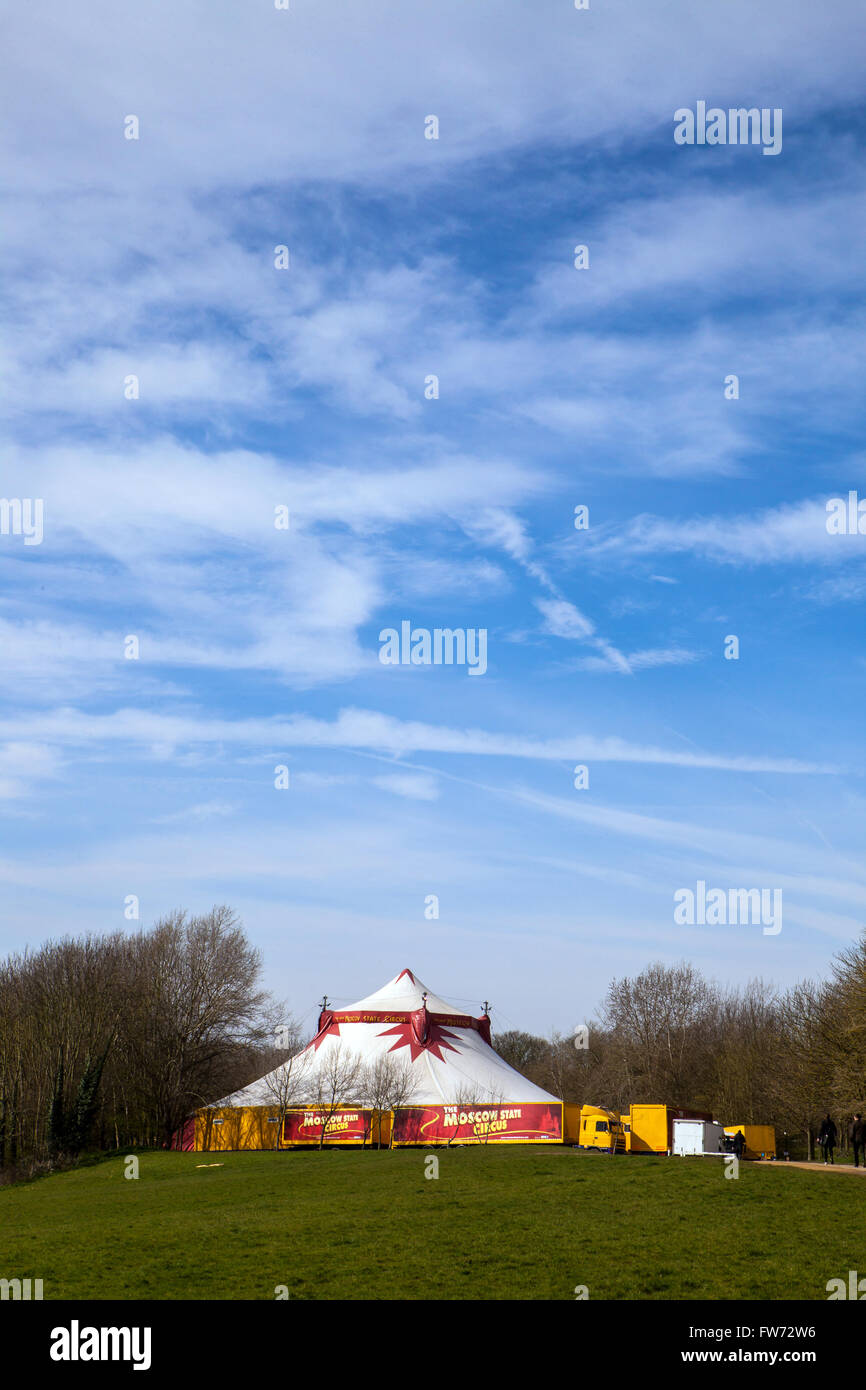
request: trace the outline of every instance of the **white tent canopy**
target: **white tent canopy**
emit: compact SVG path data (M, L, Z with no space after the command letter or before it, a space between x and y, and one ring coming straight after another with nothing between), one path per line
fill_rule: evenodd
M407 968L380 989L346 1008L322 1011L316 1036L298 1057L220 1102L220 1106L262 1106L272 1104L280 1085L280 1076L292 1067L299 1070L306 1103L312 1103L316 1089L316 1076L338 1049L368 1065L387 1055L410 1061L414 1086L409 1105L440 1105L444 1102L531 1103L558 1102L558 1098L538 1087L507 1064L490 1046L489 1018L469 1016L429 991Z

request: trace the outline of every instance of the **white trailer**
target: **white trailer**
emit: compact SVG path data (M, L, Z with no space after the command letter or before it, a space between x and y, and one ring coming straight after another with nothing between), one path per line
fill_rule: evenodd
M694 1119L673 1119L673 1133L672 1154L680 1156L718 1155L724 1152L724 1127L719 1123Z

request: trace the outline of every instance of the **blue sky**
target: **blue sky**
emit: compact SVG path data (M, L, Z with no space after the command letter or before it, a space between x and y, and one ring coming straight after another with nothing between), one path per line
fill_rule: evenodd
M137 895L143 925L170 909L231 902L264 955L267 983L302 1016L322 993L349 1002L408 965L444 996L494 1003L499 1027L568 1028L590 1013L611 978L686 956L719 981L792 980L821 970L864 924L863 682L866 537L827 535L826 499L866 489L863 437L863 21L856 4L594 0L586 13L561 0L328 3L115 6L96 0L84 14L37 3L10 22L17 125L6 147L3 497L44 499L43 543L0 534L0 950L20 949L49 935L123 927L126 895ZM783 151L674 144L674 111L697 103L783 109ZM378 632L401 623L488 630L488 671L381 665ZM784 929L675 925L672 894L702 879L712 886L782 888ZM740 660L723 659L726 635L740 637ZM574 530L575 505L589 506L589 529ZM573 268L575 245L589 246L589 269ZM289 246L290 269L274 269L275 246ZM291 768L290 789L273 787L278 764ZM288 533L272 524L277 505L291 511ZM140 638L139 660L124 659L126 635ZM589 767L589 788L574 789L575 764ZM423 138L427 115L439 116L439 140ZM727 374L739 376L740 399L724 398ZM139 117L140 139L123 138L127 115ZM140 399L123 398L127 375L139 377ZM426 895L439 896L439 919L424 918Z

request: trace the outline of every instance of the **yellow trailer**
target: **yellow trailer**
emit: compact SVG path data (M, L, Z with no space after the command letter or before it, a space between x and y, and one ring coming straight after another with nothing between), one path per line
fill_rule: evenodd
M581 1106L575 1103L563 1102L563 1143L575 1145L580 1143L580 1128Z
M671 1150L673 1139L672 1128L674 1119L698 1119L707 1121L713 1118L708 1112L672 1107L662 1104L638 1105L632 1103L629 1114L630 1126L630 1152L667 1153Z
M776 1158L776 1140L774 1127L767 1125L733 1125L725 1128L725 1134L732 1136L739 1132L743 1134L745 1141L744 1158L752 1160Z

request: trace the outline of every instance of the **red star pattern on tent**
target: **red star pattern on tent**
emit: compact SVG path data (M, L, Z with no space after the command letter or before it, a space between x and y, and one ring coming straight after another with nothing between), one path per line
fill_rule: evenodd
M412 1063L423 1051L428 1051L442 1061L446 1060L442 1055L442 1049L458 1052L458 1048L454 1047L447 1039L458 1039L458 1035L437 1023L434 1018L430 1018L427 1042L419 1044L414 1035L411 1022L401 1023L377 1035L378 1037L397 1036L398 1040L388 1051L393 1052L405 1046L410 1048Z

